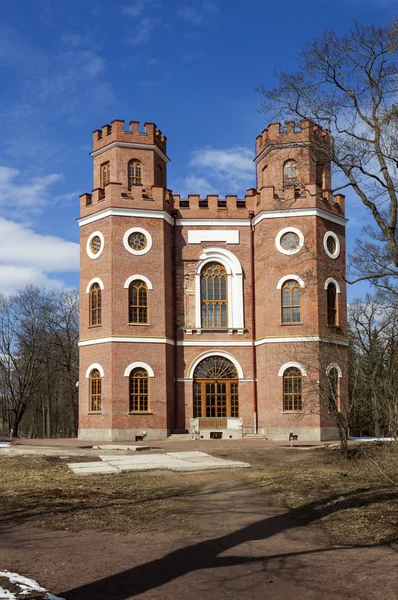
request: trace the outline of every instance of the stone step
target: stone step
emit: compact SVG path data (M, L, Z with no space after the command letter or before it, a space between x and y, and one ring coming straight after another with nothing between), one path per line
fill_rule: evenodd
M176 441L182 441L191 440L192 438L190 434L184 433L180 433L182 434L170 434L168 437L169 440Z
M265 434L255 433L243 433L243 437L245 438L254 439L267 439L266 435Z

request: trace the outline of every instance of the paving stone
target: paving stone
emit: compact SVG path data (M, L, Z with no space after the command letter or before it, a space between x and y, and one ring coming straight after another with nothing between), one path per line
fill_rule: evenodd
M137 451L145 449L149 449L149 446L123 445L96 445L98 446L93 446L93 449L108 450L120 450Z

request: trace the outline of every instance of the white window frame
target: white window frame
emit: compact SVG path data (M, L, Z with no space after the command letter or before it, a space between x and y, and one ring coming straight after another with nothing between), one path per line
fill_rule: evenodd
M223 265L227 272L227 284L228 316L227 329L232 330L244 330L243 291L243 274L240 262L236 256L231 252L223 248L215 247L204 248L195 272L195 329L202 329L201 318L201 289L200 282L202 269L207 264L214 261Z

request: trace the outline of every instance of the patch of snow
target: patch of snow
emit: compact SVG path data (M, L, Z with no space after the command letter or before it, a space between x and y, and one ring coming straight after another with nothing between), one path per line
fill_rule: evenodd
M395 441L395 438L391 437L379 437L381 438L375 437L355 437L351 436L350 435L349 440L356 441L376 441L387 442L391 442Z
M0 448L3 447L8 447L10 446L10 442L0 442Z
M32 592L46 592L46 589L42 587L35 581L18 574L7 571L0 571L0 576L8 579L10 583L17 585L20 589L18 596L30 594ZM17 600L17 596L13 593L0 587L0 600ZM46 594L42 600L65 600L50 594Z

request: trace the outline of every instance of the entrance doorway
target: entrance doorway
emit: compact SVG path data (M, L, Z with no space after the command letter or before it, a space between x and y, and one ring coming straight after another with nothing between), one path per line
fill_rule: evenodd
M212 356L206 358L197 365L194 374L193 399L194 417L239 417L239 387L238 374L235 365L226 358L218 356Z

